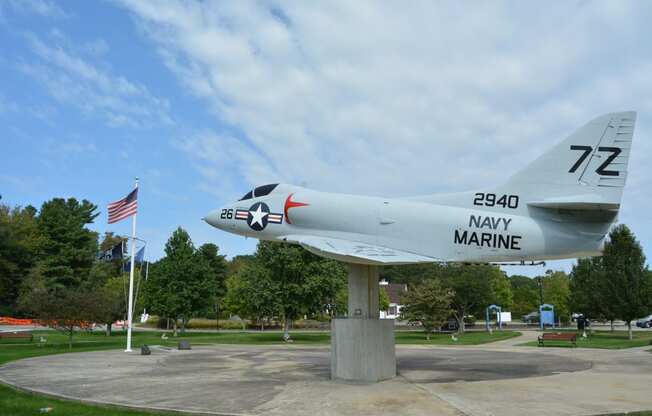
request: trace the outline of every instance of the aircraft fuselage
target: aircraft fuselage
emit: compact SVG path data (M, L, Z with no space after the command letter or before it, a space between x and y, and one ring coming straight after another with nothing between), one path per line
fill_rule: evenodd
M535 219L529 215L517 215L524 210L514 209L514 214L504 212L444 205L407 199L395 199L320 192L290 185L279 185L275 192L267 196L240 201L211 213L206 220L213 225L228 232L259 239L283 241L286 235L310 235L351 241L392 248L433 258L439 261L480 262L530 261L595 255L599 254L603 239L583 236L576 225L545 218ZM471 193L469 199L476 199Z

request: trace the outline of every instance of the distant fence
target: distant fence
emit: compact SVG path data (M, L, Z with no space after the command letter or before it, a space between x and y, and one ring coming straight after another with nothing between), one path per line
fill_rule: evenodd
M0 317L0 325L5 325L26 326L37 325L38 323L31 319L20 319L8 317Z

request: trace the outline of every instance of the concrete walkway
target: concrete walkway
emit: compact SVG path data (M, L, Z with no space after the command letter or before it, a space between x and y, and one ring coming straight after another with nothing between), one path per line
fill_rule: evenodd
M112 351L66 354L20 360L0 367L0 380L33 391L89 401L159 409L194 411L209 414L272 415L525 415L587 415L652 409L652 395L648 392L652 381L652 354L643 350L602 350L519 347L515 345L537 338L535 331L518 338L487 345L462 347L397 346L399 377L372 385L354 385L331 382L329 378L329 347L281 346L248 346L228 345L197 347L190 351L154 348L151 357Z

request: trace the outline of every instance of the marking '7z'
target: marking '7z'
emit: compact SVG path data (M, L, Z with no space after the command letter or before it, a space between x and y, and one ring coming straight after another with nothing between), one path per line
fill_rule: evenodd
M603 163L597 168L595 172L602 176L619 176L619 171L609 170L606 169L622 151L622 148L612 147L598 147L598 152L609 152L611 153ZM593 149L591 146L579 145L571 145L570 150L579 150L583 152L578 159L569 170L569 173L574 173L582 164L591 153Z

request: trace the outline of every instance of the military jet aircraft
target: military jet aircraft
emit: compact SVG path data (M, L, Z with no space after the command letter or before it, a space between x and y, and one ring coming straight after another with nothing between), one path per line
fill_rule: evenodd
M600 255L606 235L617 218L626 177L636 116L636 112L618 112L596 117L501 185L494 188L460 193L398 198L386 198L321 192L287 184L272 184L260 186L246 193L240 200L212 212L204 218L207 223L224 231L254 238L298 244L318 255L350 263L380 265L432 262L519 262L571 258Z

